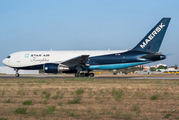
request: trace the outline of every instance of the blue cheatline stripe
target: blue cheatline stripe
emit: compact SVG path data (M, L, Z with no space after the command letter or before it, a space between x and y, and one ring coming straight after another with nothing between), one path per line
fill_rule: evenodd
M138 62L136 63L129 63L119 64L105 65L100 65L88 66L90 67L85 69L94 70L101 70L114 69L118 69L130 67L143 64L149 63L151 62Z

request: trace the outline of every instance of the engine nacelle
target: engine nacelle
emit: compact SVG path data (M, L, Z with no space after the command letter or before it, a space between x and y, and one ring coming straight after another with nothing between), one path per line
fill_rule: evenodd
M69 67L64 66L59 64L51 63L47 63L43 65L45 66L43 68L45 73L57 73L66 71L70 71Z

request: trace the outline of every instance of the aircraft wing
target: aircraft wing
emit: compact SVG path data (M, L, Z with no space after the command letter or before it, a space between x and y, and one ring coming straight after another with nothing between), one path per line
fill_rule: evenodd
M91 55L83 55L76 57L63 62L60 64L63 64L70 67L79 66L86 66L86 64L88 60L88 57Z

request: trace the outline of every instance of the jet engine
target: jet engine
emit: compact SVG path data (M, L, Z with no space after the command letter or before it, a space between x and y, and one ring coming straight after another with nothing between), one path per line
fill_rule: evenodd
M45 66L43 68L45 73L57 73L61 72L70 71L70 68L66 66L59 64L51 63L47 63L43 65Z

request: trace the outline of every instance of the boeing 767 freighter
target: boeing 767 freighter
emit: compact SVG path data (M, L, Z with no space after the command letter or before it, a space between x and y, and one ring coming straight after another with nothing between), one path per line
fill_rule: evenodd
M152 28L150 32L131 50L120 51L116 50L100 51L48 51L23 51L10 54L8 57L3 60L3 64L12 68L16 71L15 77L19 77L19 75L18 70L22 69L27 70L38 70L43 69L45 73L57 73L61 72L66 73L74 73L76 78L77 77L93 77L94 75L95 74L90 71L97 70L108 70L125 68L138 65L149 63L165 59L167 57L166 56L159 52L158 52L162 42L171 18L163 18L158 22L156 26Z

